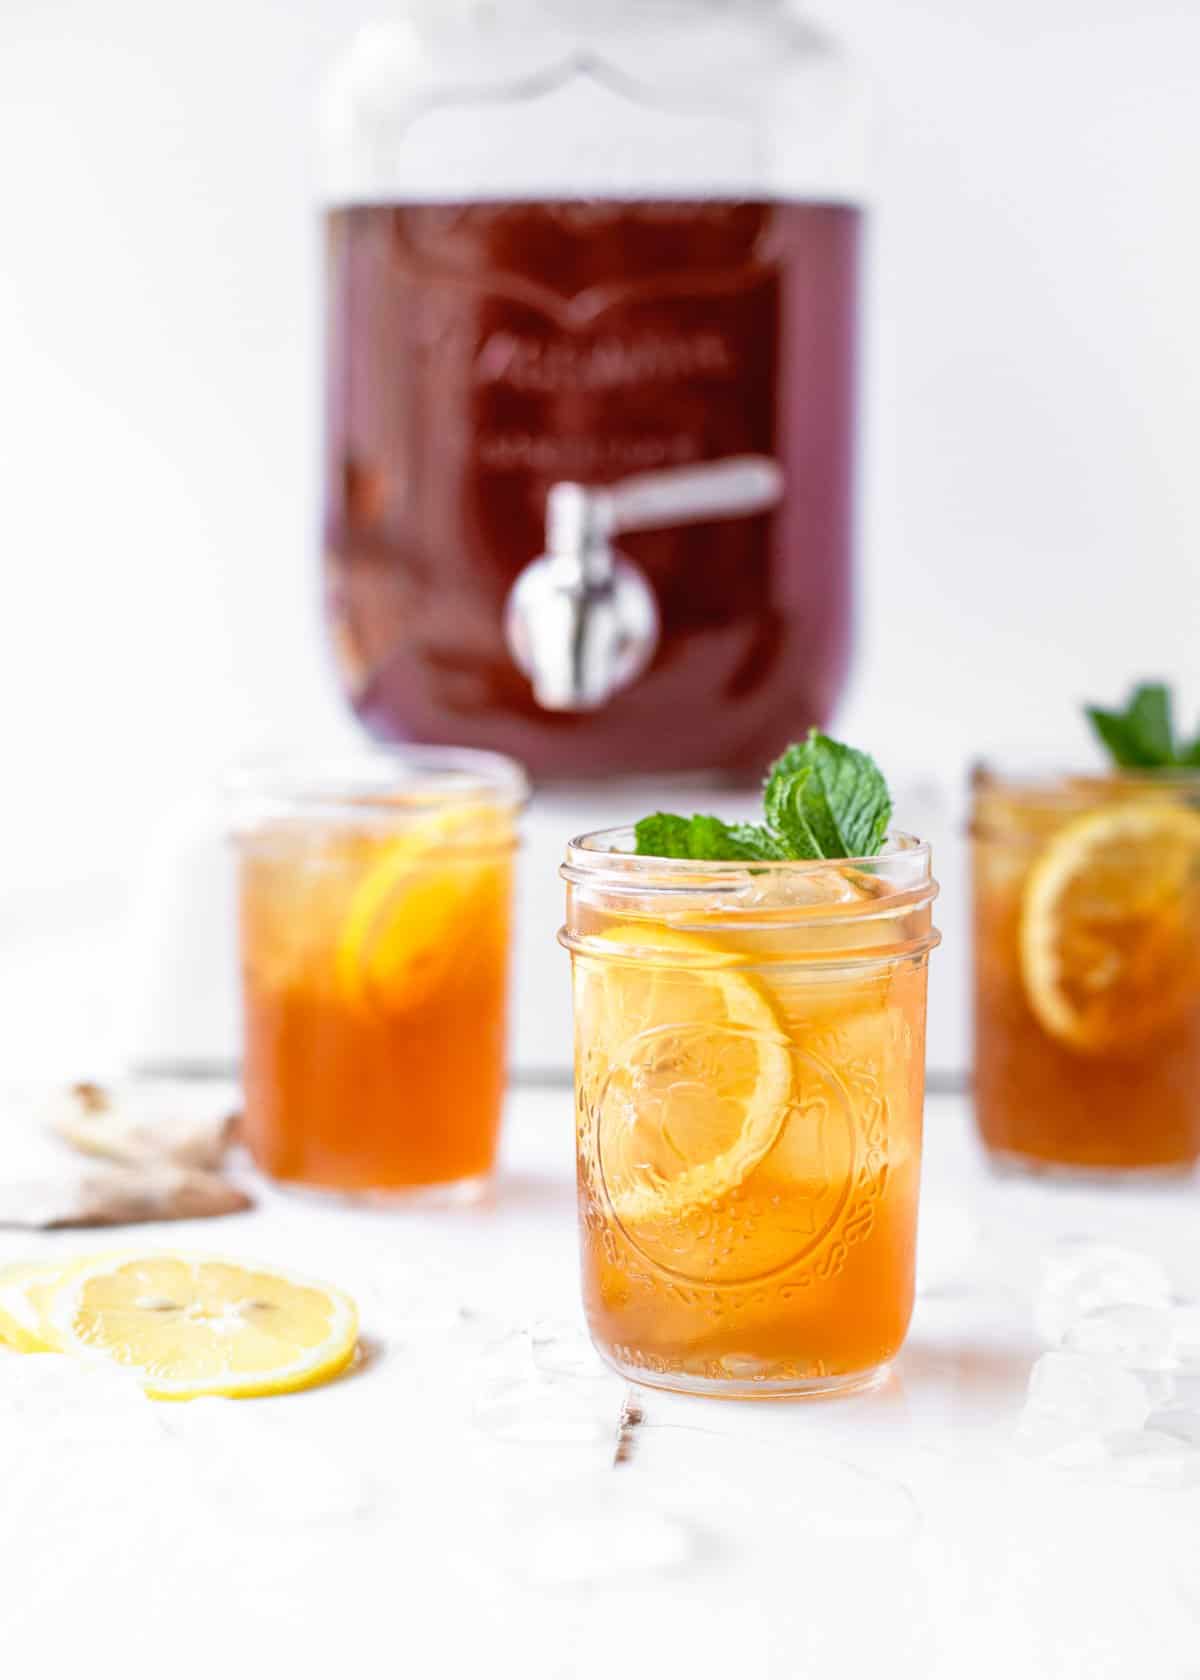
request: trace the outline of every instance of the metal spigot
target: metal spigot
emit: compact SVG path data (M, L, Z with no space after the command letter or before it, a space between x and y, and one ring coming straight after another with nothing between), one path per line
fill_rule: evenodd
M660 620L654 592L641 569L611 545L614 533L753 514L774 507L782 494L783 478L777 463L764 456L744 456L696 466L646 473L600 488L563 481L552 486L547 497L546 552L520 572L505 604L505 636L514 660L531 682L538 705L555 712L596 710L646 669L659 642Z

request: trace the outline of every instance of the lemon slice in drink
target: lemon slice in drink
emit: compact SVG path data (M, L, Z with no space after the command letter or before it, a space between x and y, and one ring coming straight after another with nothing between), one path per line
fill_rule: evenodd
M357 1344L358 1316L353 1302L341 1292L292 1274L213 1257L167 1253L144 1255L107 1255L71 1269L54 1293L46 1311L55 1346L64 1353L109 1361L137 1377L149 1395L165 1401L209 1396L245 1397L275 1395L311 1387L332 1378L350 1362Z
M1021 961L1027 996L1042 1026L1060 1041L1085 1054L1139 1048L1195 1002L1200 988L1200 814L1175 805L1146 802L1117 805L1080 817L1063 828L1050 842L1026 882L1020 930Z
M353 1004L411 1008L443 982L470 935L472 910L495 880L496 864L490 852L505 840L501 817L490 808L470 806L431 815L380 847L377 861L368 866L351 897L336 950L337 985L342 996ZM445 853L456 848L473 855L446 858Z
M736 959L703 938L652 923L609 928L600 939L644 954L640 962L605 960L591 987L585 1033L594 1036L608 1070L596 1123L599 1161L611 1206L622 1225L676 1221L736 1190L772 1148L786 1120L792 1085L791 1051L771 1000L755 979L729 965Z
M53 1344L44 1321L44 1309L53 1289L63 1278L65 1267L52 1263L13 1263L0 1268L0 1343L20 1352L47 1352Z

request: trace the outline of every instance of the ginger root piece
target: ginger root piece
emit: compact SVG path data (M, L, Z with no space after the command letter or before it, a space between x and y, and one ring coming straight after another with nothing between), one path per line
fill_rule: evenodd
M86 1154L126 1164L162 1162L209 1171L218 1169L237 1129L238 1116L224 1107L198 1105L191 1092L188 1100L157 1083L129 1081L113 1087L82 1081L53 1096L44 1117L51 1130L74 1149Z

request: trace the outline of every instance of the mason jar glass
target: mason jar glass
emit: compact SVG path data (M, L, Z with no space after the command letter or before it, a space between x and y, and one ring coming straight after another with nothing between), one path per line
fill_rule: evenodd
M369 1197L474 1199L485 1190L494 1167L504 1082L511 883L517 817L527 789L520 768L499 756L445 749L411 749L367 754L350 764L277 766L240 774L234 792L239 868L244 1017L244 1138L257 1164L275 1179L315 1189Z
M971 825L974 941L975 1108L983 1145L998 1168L1083 1174L1188 1172L1200 1156L1200 773L1125 772L1102 775L1020 775L984 768L974 774Z
M632 856L632 831L616 830L580 837L566 851L567 916L561 939L573 956L578 1172L584 1302L593 1341L606 1360L633 1381L715 1395L823 1394L859 1388L878 1380L904 1340L912 1308L923 1101L927 958L935 943L929 849L911 837L896 834L880 857L824 863L699 863Z

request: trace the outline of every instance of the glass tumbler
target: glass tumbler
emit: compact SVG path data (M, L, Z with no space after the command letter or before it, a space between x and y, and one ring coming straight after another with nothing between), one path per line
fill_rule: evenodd
M274 767L241 775L235 789L244 1009L245 1140L257 1164L274 1178L314 1189L370 1196L471 1199L485 1190L494 1166L504 1080L511 885L517 817L527 789L522 773L512 761L490 754L428 748L373 752L349 766Z
M982 768L975 772L971 823L973 876L975 1099L978 1128L993 1163L1003 1169L1089 1175L1189 1171L1200 1154L1200 775L1150 772L1084 776L1013 776Z
M879 1379L904 1339L912 1308L923 1101L927 958L935 944L929 847L897 835L881 857L825 863L699 863L632 856L632 831L616 830L578 838L566 851L567 921L561 937L573 958L579 1199L584 1300L592 1338L607 1361L633 1380L664 1388L725 1396L812 1395L862 1388Z

